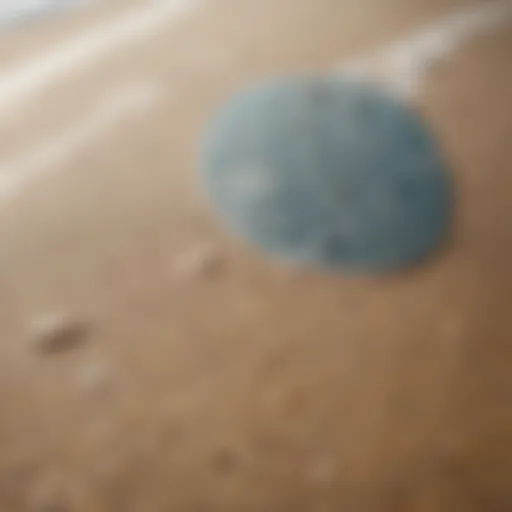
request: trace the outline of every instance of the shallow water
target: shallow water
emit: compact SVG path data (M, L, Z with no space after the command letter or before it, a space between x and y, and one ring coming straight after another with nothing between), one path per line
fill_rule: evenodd
M70 7L84 2L84 0L2 0L0 3L0 31L8 29L37 19L44 16L56 14Z

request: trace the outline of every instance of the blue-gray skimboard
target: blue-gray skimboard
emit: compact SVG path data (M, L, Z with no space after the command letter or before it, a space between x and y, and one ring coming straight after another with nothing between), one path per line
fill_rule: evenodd
M215 115L206 132L200 151L200 172L213 206L230 230L266 252L295 263L351 271L374 271L391 270L410 265L422 259L436 248L447 232L451 211L451 189L443 158L436 142L421 117L412 107L390 92L368 83L341 77L284 77L252 88L236 95Z

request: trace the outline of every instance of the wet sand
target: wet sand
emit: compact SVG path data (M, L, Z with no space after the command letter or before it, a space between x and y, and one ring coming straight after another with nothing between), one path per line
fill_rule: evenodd
M10 512L60 510L100 512L221 511L501 512L512 508L511 297L512 135L512 30L509 26L470 42L430 78L418 106L438 137L450 166L458 195L454 232L445 249L420 268L381 278L337 276L286 268L230 237L213 217L195 173L196 141L214 108L240 87L276 74L317 72L385 43L467 1L348 0L221 0L204 4L184 19L105 57L101 62L73 73L15 109L0 112L0 161L8 163L92 113L104 95L139 84L156 84L156 103L126 117L7 199L2 199L0 266L0 508ZM7 36L0 41L1 72L85 28L123 12L129 4L117 1ZM38 318L61 314L60 322L79 322L83 337L68 346L35 339L42 335Z

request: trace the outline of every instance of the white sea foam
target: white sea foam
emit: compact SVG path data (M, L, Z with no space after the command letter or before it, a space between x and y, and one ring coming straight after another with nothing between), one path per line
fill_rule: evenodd
M0 201L8 200L37 178L46 173L57 171L83 149L130 117L142 113L155 104L161 96L162 91L153 84L137 84L113 91L101 100L88 115L62 130L45 138L35 147L20 156L0 165L2 171L0 175Z
M450 13L445 17L430 25L369 55L364 56L345 63L339 68L341 72L361 78L366 77L375 78L389 86L394 90L406 96L413 96L420 92L425 78L432 67L448 58L471 38L487 31L499 25L509 22L512 16L512 1L504 0L473 5L464 9Z
M36 56L8 71L0 74L0 112L22 105L27 100L40 93L47 87L77 71L82 71L118 49L123 48L128 44L154 34L156 30L182 18L186 14L191 12L200 4L199 0L163 0L140 7L135 7L113 20L104 22L79 34L64 42L60 42L53 48L40 55Z

